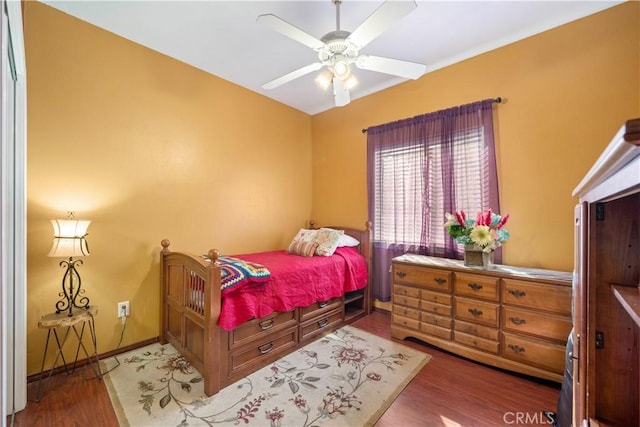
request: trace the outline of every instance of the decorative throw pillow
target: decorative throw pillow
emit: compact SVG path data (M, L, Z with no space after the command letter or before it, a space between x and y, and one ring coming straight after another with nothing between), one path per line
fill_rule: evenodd
M316 237L319 230L315 229L307 229L301 228L293 239L292 242L296 240L301 240L305 242L314 242L316 241Z
M301 239L294 239L290 244L287 250L288 253L308 257L312 257L315 253L318 246L318 242L307 242Z
M344 247L346 246L351 247L355 247L359 245L360 243L358 240L351 236L347 234L342 234L338 242L338 247Z
M287 250L287 252L298 255L306 256L310 257L314 255L315 252L318 245L316 241L318 230L312 229L307 229L301 228L291 242Z
M316 241L318 244L316 251L316 255L327 256L331 256L335 251L337 247L340 236L344 235L344 230L337 230L326 228L320 228L316 236Z

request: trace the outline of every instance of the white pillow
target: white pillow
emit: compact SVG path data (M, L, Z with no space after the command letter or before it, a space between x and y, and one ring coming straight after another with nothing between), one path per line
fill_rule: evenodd
M318 244L316 251L316 255L327 256L331 256L335 251L338 245L339 238L344 234L344 230L336 230L328 228L320 228L317 234L315 240Z
M351 236L347 234L342 234L338 242L338 247L342 247L346 246L351 247L355 247L359 245L360 243L358 240Z

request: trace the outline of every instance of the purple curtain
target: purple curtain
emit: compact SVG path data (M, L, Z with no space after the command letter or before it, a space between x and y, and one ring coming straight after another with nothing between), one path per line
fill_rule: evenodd
M391 297L391 258L406 253L412 253L461 259L463 254L458 245L444 231L444 213L471 208L484 211L490 208L496 213L500 213L493 127L493 98L473 103L368 128L367 135L368 213L373 222L372 272L373 297L388 302ZM472 179L480 181L477 192L469 195L464 182ZM495 252L495 262L501 263L501 250Z

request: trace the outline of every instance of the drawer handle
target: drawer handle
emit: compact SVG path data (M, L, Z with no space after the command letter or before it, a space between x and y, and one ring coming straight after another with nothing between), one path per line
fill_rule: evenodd
M326 301L322 302L318 302L318 304L319 308L323 308L327 306L328 304L328 302Z
M329 322L328 318L325 318L317 322L319 328L324 328Z
M442 284L447 282L447 280L443 278L438 277L433 280L437 283L437 284L442 285Z
M271 341L258 347L258 348L261 353L262 354L266 354L272 350L274 343L275 342Z
M526 320L518 317L509 317L509 320L513 323L517 325L522 325L526 323Z
M475 291L481 290L483 287L483 286L476 283L470 283L469 282L468 287Z
M520 297L522 297L526 295L527 294L523 291L511 289L509 289L508 292L517 298Z
M402 271L398 271L397 273L396 271L396 275L401 278L404 278L406 275L406 273Z
M274 324L274 318L270 318L259 322L259 326L260 326L262 330L266 330L271 328Z
M472 308L468 309L468 312L472 314L473 316L477 317L482 316L483 312L482 311L475 308Z
M521 353L525 352L525 348L517 345L511 344L508 345L508 346L513 352L517 353Z

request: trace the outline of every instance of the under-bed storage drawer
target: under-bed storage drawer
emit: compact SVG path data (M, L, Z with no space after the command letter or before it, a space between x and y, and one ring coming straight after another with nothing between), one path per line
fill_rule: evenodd
M275 312L260 319L254 319L247 322L238 327L229 333L229 349L233 349L245 344L254 340L261 340L260 336L264 336L271 333L297 324L294 310L285 313Z
M257 340L241 347L229 353L228 360L227 378L238 378L244 376L248 373L255 371L255 367L264 365L266 359L275 360L282 355L291 351L297 346L298 330L296 326L276 333L272 333L265 337L261 340Z
M300 308L300 322L306 321L314 317L322 314L342 306L343 301L341 297L335 297L337 298L332 298L327 301L321 301L314 303L308 307Z
M300 329L300 341L305 342L322 334L326 331L330 331L336 329L335 326L339 324L343 321L343 313L341 307L330 312L301 324Z

